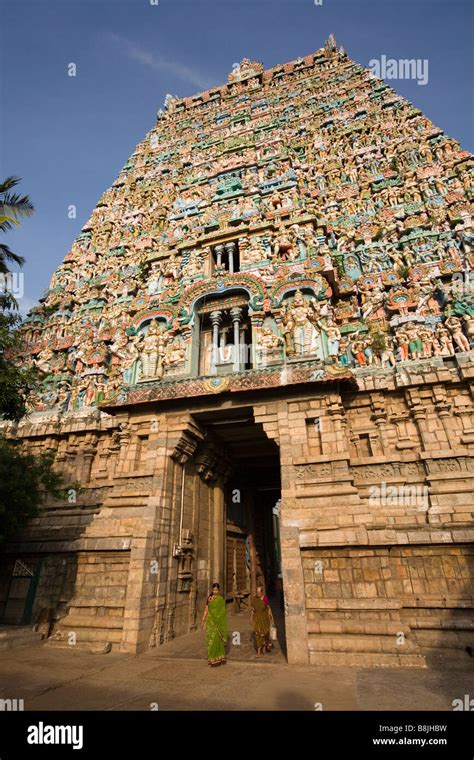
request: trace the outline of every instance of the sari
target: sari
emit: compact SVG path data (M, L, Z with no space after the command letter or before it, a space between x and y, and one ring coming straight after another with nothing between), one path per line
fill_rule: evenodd
M270 626L271 624L269 612L269 604L267 596L262 597L256 596L252 597L251 606L254 612L253 620L253 624L256 640L257 648L261 649L264 647L268 649L272 648L273 646L270 639Z
M225 643L227 639L227 622L225 602L222 596L218 595L211 598L207 605L208 609L208 613L206 619L206 633L208 657L209 664L213 666L222 664L226 661L225 648Z

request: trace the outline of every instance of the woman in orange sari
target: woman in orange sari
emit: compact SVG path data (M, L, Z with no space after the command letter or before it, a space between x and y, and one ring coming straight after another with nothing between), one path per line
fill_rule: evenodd
M258 586L256 596L252 597L251 604L251 618L256 638L257 652L258 656L263 656L265 651L270 651L273 647L270 637L270 627L275 624L268 598L265 594L262 586Z

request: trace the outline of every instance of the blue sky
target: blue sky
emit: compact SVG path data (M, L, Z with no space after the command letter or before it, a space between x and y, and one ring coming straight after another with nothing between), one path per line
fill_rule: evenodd
M30 195L37 213L8 236L7 243L25 258L25 294L20 304L23 312L33 305L44 289L104 190L110 186L138 142L152 126L167 92L183 97L225 82L233 63L247 57L271 67L320 49L331 31L350 57L364 65L383 55L397 59L405 58L428 59L430 76L426 86L405 80L388 82L467 149L473 150L473 0L324 0L321 6L310 0L158 0L158 5L151 5L150 0L44 0L0 1L2 24L0 45L2 49L0 175L16 174L22 178L20 189ZM66 75L69 62L77 65L76 78ZM73 203L77 208L77 219L68 219L68 208Z

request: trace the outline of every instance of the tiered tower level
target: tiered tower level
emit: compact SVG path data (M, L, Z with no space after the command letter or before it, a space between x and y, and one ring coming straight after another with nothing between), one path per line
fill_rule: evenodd
M84 488L77 505L44 513L11 552L46 552L51 568L63 551L80 559L78 568L63 575L60 598L69 582L67 626L83 630L85 641L106 641L132 652L186 630L209 583L222 571L224 548L198 562L199 534L209 537L218 507L213 496L206 528L189 526L187 559L172 557L176 519L182 531L187 490L203 505L202 488L223 489L230 470L215 448L202 458L209 437L196 409L251 408L253 419L279 447L282 484L281 537L290 661L337 662L355 653L384 662L419 656L419 645L438 645L440 630L449 628L452 646L465 646L466 610L472 608L472 590L468 591L472 512L474 431L472 401L474 319L472 231L473 156L390 87L350 59L331 37L318 52L268 70L246 59L234 67L226 84L184 100L168 96L154 126L101 199L52 279L50 289L25 322L26 355L45 373L42 388L33 398L30 418L9 431L36 449L54 449L59 466L79 478ZM371 487L409 484L429 491L427 506L374 502ZM423 629L411 649L396 647L391 638L410 627ZM160 579L146 576L146 563L160 555ZM64 545L53 542L51 530L69 525ZM118 581L104 580L103 567L112 560ZM314 577L313 565L326 562L327 578ZM183 466L182 482L173 470Z
M468 351L474 334L473 299L469 288L473 162L471 156L388 86L329 44L322 51L268 71L247 59L234 68L227 85L181 101L170 97L153 130L141 142L110 189L105 192L55 275L45 299L27 318L28 351L47 376L34 408L72 411L114 400L177 396L182 378L218 376L308 360L323 370L378 366ZM236 334L241 351L234 350Z

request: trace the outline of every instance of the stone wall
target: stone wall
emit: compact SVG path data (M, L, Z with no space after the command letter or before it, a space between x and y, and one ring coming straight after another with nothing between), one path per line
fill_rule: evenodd
M338 664L363 653L366 663L420 665L420 652L427 648L448 647L462 649L472 642L472 618L467 614L472 606L472 576L474 557L472 546L413 546L365 549L304 550L303 555L310 661L315 664Z
M256 419L263 422L267 433L279 441L282 472L282 544L289 659L294 662L379 664L419 664L421 649L449 646L458 650L473 644L472 554L467 543L473 541L474 475L472 412L472 356L465 355L453 361L407 363L395 371L358 371L359 393L339 389L301 394L298 399L279 400L256 408Z
M138 652L196 628L210 582L224 579L224 486L232 470L224 447L216 447L194 415L201 411L252 405L255 420L279 446L282 484L281 541L289 662L421 665L427 652L472 646L472 577L474 437L472 398L473 356L468 353L451 359L405 362L394 370L357 370L358 392L342 384L316 384L186 400L186 412L177 404L145 404L116 411L46 420L34 417L7 433L21 437L32 450L54 449L58 468L82 486L75 502L48 503L23 536L8 547L9 555L46 557L34 611L54 604L57 618L52 642L62 644L74 630L78 646L109 646L119 651Z

